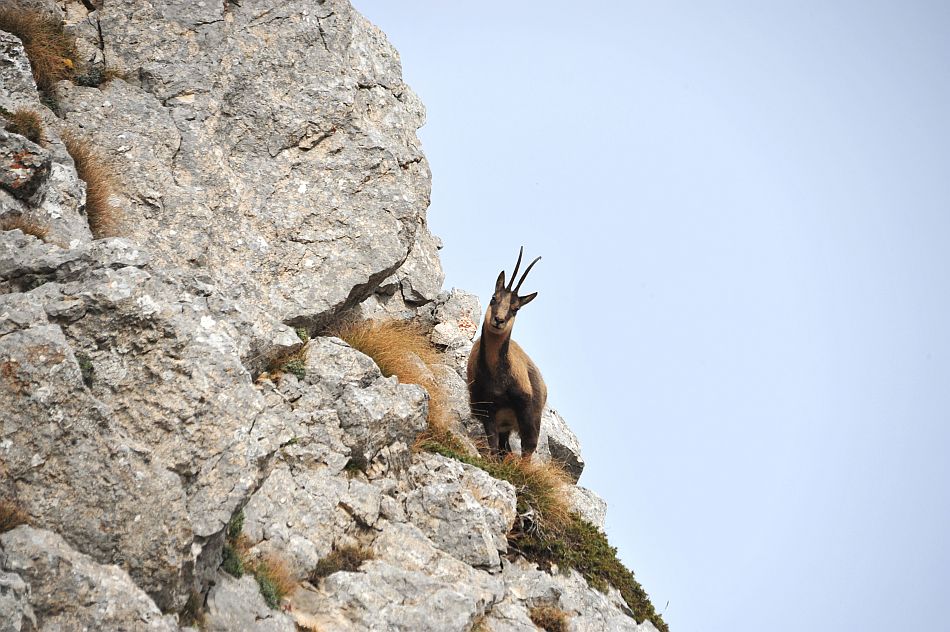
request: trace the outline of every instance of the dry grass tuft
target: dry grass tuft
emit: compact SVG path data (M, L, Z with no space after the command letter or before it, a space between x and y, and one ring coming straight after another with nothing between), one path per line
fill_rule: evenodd
M24 524L29 524L29 518L28 514L10 501L4 500L0 500L0 533L4 533Z
M0 231L6 231L19 230L26 234L31 235L45 242L49 231L48 227L31 220L21 215L5 215L0 218Z
M291 571L287 562L281 557L274 553L268 553L258 560L254 567L254 574L265 600L271 608L277 608L284 597L290 595L296 588L298 583L296 578Z
M410 321L392 319L383 321L368 320L347 322L331 328L328 333L344 340L352 347L372 358L386 377L395 375L401 383L414 384L424 387L429 394L428 417L428 429L419 436L416 447L425 442L434 441L465 453L465 447L451 431L452 419L448 395L443 387L438 383L429 367L442 363L441 355L432 344L421 325Z
M547 632L568 632L568 615L565 611L553 606L547 605L531 608L529 612L529 615L533 623Z
M385 376L397 375L401 382L419 384L426 379L413 355L425 365L439 364L440 358L438 352L428 339L422 327L415 322L393 319L380 321L368 320L347 322L331 329L330 334L341 338L351 346L373 359Z
M0 8L0 30L6 31L18 37L23 43L27 55L31 63L32 72L38 88L47 96L51 96L56 83L72 77L76 54L75 40L64 32L62 24L42 12L14 2Z
M98 150L88 140L71 133L65 133L62 137L67 150L74 160L77 173L87 186L86 197L86 209L87 221L95 239L118 236L122 223L122 214L120 209L111 202L111 197L115 189L116 178L111 167Z
M321 579L339 571L354 572L358 571L363 562L375 558L374 553L370 549L361 546L345 545L334 550L324 558L320 560L309 576L310 583L317 585Z
M41 145L45 144L45 129L43 125L41 117L34 111L24 108L18 108L13 112L5 115L7 122L5 129L10 132L24 136L34 143Z

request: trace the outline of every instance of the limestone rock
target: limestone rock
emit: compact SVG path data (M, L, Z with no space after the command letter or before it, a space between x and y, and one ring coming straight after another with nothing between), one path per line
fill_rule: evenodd
M207 632L231 632L239 630L243 632L296 632L296 627L292 618L283 613L269 608L261 595L255 579L247 574L238 580L223 572L219 572L215 578L214 586L210 589L207 599L207 612L203 629Z
M74 546L104 563L120 562L160 606L177 610L221 544L214 539L258 482L260 462L275 450L280 437L238 357L236 345L219 319L227 307L188 292L179 281L147 267L148 258L126 241L108 240L67 251L15 233L0 233L0 282L15 292L0 295L0 360L6 368L1 403L0 457L13 473L15 493L38 524L56 530ZM146 506L162 507L161 517L142 515ZM204 545L210 541L212 548L203 556Z
M535 566L523 561L506 564L502 575L506 588L506 598L486 617L485 626L493 632L531 630L526 626L527 608L549 604L565 611L570 616L570 630L582 632L613 632L617 631L644 632L654 632L655 628L649 621L639 624L625 613L626 606L615 589L605 595L587 585L586 580L574 570L566 574L552 574L537 570Z
M28 595L38 630L127 630L131 632L177 632L178 627L173 616L163 616L152 600L134 583L127 573L116 566L98 564L88 556L75 551L59 536L48 531L22 526L0 536L0 569L5 571L0 577L18 576L29 586ZM13 622L8 620L0 626Z
M591 490L581 486L570 485L566 487L568 494L568 500L572 510L589 522L603 531L605 528L605 524L607 508L607 504L605 500Z
M437 547L469 565L491 569L500 568L499 551L507 552L507 535L513 524L516 514L516 499L514 487L510 483L493 478L482 470L438 455L419 454L409 470L410 479L414 482L413 489L406 494L404 501L408 517Z
M410 630L422 632L468 632L479 615L503 597L502 581L482 571L478 571L437 550L419 530L411 525L386 523L373 545L377 558L363 563L358 572L337 572L324 579L318 588L298 590L292 598L292 610L299 621L304 619L314 624L316 629L337 630L341 632L364 630Z
M28 199L45 183L50 171L51 158L48 152L39 146L22 136L0 129L0 186L15 198Z
M367 462L372 460L382 448L395 442L411 444L415 437L426 425L427 395L420 386L399 384L395 377L385 378L370 358L346 345L341 339L320 337L310 341L306 370L299 397L291 396L293 409L304 416L309 411L333 411L343 432L342 440L354 454L360 453Z
M423 226L417 231L415 241L407 259L397 271L393 278L398 282L403 300L410 305L419 305L429 303L437 299L444 280L444 276L438 254L438 250L441 246L441 241L430 233L427 228Z
M226 295L242 295L279 321L314 326L368 296L381 281L397 271L413 250L421 263L431 260L423 216L429 201L430 174L415 131L424 121L424 106L402 80L398 55L383 35L344 0L272 2L210 2L198 5L190 0L171 0L157 4L134 0L104 2L94 16L100 29L92 36L122 76L93 89L61 84L60 106L70 128L81 127L122 174L137 174L119 187L132 238L148 245L165 265L201 268ZM403 276L413 301L431 293L438 276L431 268Z
M481 307L477 296L454 288L450 291L440 294L436 302L434 317L436 323L430 337L433 343L446 349L446 355L453 360L453 366L461 377L465 379L468 356L480 325L481 317Z
M17 573L0 572L0 632L18 632L35 629L37 622L30 603L30 587Z

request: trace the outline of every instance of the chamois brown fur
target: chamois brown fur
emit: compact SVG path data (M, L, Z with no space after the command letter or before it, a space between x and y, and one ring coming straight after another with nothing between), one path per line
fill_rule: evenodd
M534 299L537 293L519 297L520 286L539 257L528 266L516 287L512 289L522 258L522 247L509 284L505 287L505 271L501 272L497 278L495 290L485 315L481 335L474 345L468 360L467 372L471 411L474 417L482 421L492 455L510 454L510 432L517 431L520 436L523 456L529 459L537 446L542 415L546 401L547 390L539 369L518 344L510 338L515 318L519 309Z

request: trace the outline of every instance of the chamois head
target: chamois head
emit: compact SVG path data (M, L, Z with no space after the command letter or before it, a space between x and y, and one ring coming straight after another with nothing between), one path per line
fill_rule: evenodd
M518 292L523 282L533 266L540 260L540 256L531 262L514 288L512 286L517 275L522 259L523 247L521 247L517 261L509 283L505 287L505 274L504 269L499 275L496 282L495 290L485 315L484 330L497 334L509 334L518 310L538 296L536 292L524 296L519 296Z

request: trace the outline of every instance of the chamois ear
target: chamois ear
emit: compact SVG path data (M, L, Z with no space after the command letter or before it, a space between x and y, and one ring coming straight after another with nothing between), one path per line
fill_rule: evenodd
M500 273L496 281L495 292L499 291L505 287L505 273L503 269Z
M535 292L525 296L519 296L518 298L519 306L523 306L532 301L539 293Z

